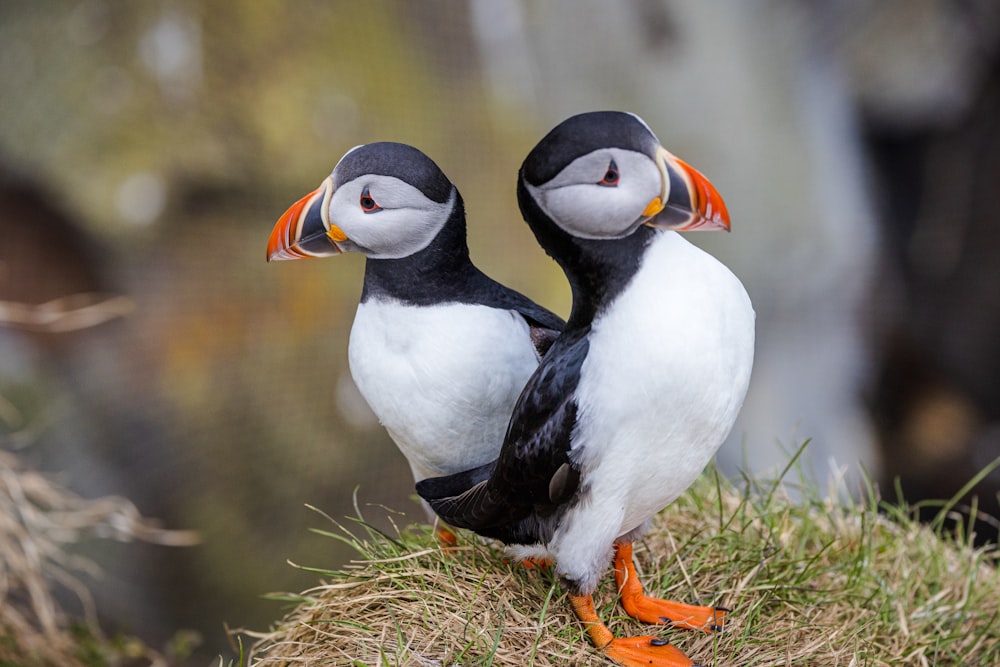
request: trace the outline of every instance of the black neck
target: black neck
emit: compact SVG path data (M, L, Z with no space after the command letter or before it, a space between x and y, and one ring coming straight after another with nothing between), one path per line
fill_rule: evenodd
M466 222L462 197L455 191L455 204L448 219L431 243L422 250L407 257L396 259L367 259L361 303L371 298L390 298L417 305L452 300L462 293L471 277L480 271L472 264L466 239Z
M518 181L518 199L522 214L542 247L563 269L572 290L572 308L566 329L589 327L595 316L621 293L638 270L644 249L655 232L646 225L624 238L594 240L575 237L561 229L542 211L524 185L523 180Z

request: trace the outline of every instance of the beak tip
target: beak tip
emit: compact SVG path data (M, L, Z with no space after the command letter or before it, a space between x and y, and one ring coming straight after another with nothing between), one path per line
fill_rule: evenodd
M269 263L278 259L285 251L285 246L282 241L282 236L278 232L282 224L280 220L268 243L266 251L266 261Z
M321 205L325 206L327 199L332 191L331 177L328 177L317 189L300 199L287 209L275 225L268 240L267 253L267 262L329 256L341 254L344 250L337 242L347 240L347 236L338 228L327 221L319 210ZM324 238L329 244L323 243Z
M270 263L285 260L295 259L306 256L304 255L299 255L290 249L282 248L277 248L279 249L269 250L267 257L267 262Z
M681 173L690 202L679 205L680 212L687 215L687 221L679 223L675 221L668 227L677 231L704 230L708 231L717 230L731 231L730 216L724 201L716 189L704 175L682 160L661 147L664 168L672 168Z

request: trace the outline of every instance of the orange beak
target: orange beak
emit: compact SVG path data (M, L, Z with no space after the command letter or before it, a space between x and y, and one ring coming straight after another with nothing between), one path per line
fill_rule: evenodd
M679 231L703 230L708 231L719 230L730 231L731 226L728 211L722 197L706 177L682 160L660 146L657 152L657 164L660 169L663 186L660 196L651 201L644 212L649 218L644 224L654 227Z
M328 213L329 203L334 190L332 179L328 177L318 188L293 204L279 219L272 230L267 247L267 260L286 260L337 255L343 251L336 242L347 240L346 236L340 228L330 222Z

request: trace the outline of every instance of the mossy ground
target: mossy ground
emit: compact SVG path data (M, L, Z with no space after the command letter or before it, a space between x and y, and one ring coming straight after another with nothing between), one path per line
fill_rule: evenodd
M683 601L721 604L732 609L724 634L708 634L642 625L622 615L611 574L595 596L599 612L616 634L660 634L703 665L917 666L1000 665L1000 584L996 550L974 546L969 512L958 512L953 503L942 503L937 519L928 526L913 520L914 508L882 501L873 487L862 489L860 501L834 502L808 490L795 489L796 501L780 481L731 484L710 470L679 500L655 518L652 530L635 550L643 586L654 595ZM323 582L306 592L282 597L296 606L270 632L258 634L247 660L257 667L280 665L524 665L611 664L590 646L552 574L507 562L501 548L463 531L459 548L443 553L426 527L408 527L387 535L372 528L360 518L338 523L325 535L354 545L360 558L339 570L315 570Z

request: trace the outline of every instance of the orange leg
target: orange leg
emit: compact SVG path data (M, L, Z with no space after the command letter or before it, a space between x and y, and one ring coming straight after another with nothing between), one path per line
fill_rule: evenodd
M708 607L691 605L645 596L632 560L632 545L629 541L616 544L614 563L615 578L621 598L622 606L629 615L645 623L658 624L672 624L673 626L709 632L722 630L727 609L722 607Z
M458 539L454 532L446 526L442 524L437 524L435 527L435 535L441 548L446 551L458 545Z
M570 594L569 599L576 616L585 624L587 633L593 645L604 652L611 660L626 667L693 667L692 661L681 651L658 637L648 636L616 638L599 618L596 613L591 595L577 595Z
M434 529L435 536L441 549L449 555L458 544L458 537L448 526L442 523L437 523ZM540 558L529 558L520 562L525 569L538 569L545 570L551 568L552 564L551 560Z

